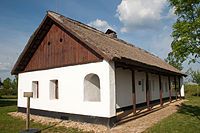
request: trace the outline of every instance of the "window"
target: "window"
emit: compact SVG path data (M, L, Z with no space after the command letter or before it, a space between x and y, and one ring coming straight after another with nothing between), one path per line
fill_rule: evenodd
M33 98L39 98L39 85L38 81L32 81L32 86Z
M99 75L93 74L88 74L84 79L84 101L99 101L101 100L100 93L100 80L98 76Z
M59 98L58 91L58 80L50 80L50 99L58 99Z

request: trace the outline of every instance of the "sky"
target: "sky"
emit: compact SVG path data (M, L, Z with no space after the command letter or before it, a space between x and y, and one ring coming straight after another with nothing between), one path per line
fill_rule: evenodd
M31 35L36 29L42 21L48 10L55 11L65 16L76 20L94 27L104 32L109 28L110 28L116 31L118 37L126 41L146 50L163 59L167 57L167 55L171 50L170 45L172 41L171 33L172 31L172 26L176 19L173 8L170 8L169 3L165 0L23 0L17 1L1 0L0 5L0 13L1 11L0 20L0 78L4 79L7 77L11 77L10 72L18 57L22 51L25 46ZM189 68L198 69L200 66L199 64L190 64L184 63L184 72Z

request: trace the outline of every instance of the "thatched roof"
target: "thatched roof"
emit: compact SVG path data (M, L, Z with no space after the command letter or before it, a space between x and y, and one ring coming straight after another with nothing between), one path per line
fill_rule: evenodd
M38 46L33 47L34 40L38 34L42 34L41 30L47 29L49 28L44 27L44 25L49 23L50 26L53 22L59 25L65 30L77 38L94 50L104 58L105 60L110 61L118 61L127 60L133 64L136 63L142 64L145 66L147 66L155 68L162 70L166 70L166 72L170 72L175 74L178 75L184 75L182 72L167 63L158 57L142 49L135 46L115 37L113 37L87 25L63 16L54 12L50 11L48 11L46 16L42 23L35 32L30 39L24 50L20 56L14 67L12 71L12 74L16 74L22 71L25 67L30 59L26 59L25 55L30 52L26 52L30 49L36 49L31 51L33 55ZM30 55L26 58L30 58L32 55L28 54ZM37 44L39 45L39 40ZM23 64L24 61L28 61L24 63Z

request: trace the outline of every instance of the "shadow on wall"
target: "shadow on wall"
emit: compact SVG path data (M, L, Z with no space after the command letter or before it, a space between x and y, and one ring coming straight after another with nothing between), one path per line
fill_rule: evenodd
M181 114L189 115L195 117L200 120L200 107L198 106L187 105L183 103L180 108L179 107L178 113L183 113Z

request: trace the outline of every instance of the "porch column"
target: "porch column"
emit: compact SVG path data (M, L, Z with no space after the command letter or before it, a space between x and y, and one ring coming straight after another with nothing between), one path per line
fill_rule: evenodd
M147 106L148 110L152 109L150 107L150 97L149 84L148 72L146 72L146 98Z
M164 105L163 104L162 97L162 92L161 79L161 75L159 73L159 84L160 96L160 106Z
M181 91L180 93L181 89L180 80L180 75L178 78L179 84L179 89L178 87L179 90L179 94L181 100Z
M176 99L177 101L177 87L176 76L174 76L175 87L175 91Z
M169 88L169 100L171 104L172 99L171 96L172 90L171 89L171 85L170 76L168 76L168 80Z
M135 85L135 70L132 70L132 94L133 108L133 114L136 114L136 98Z

